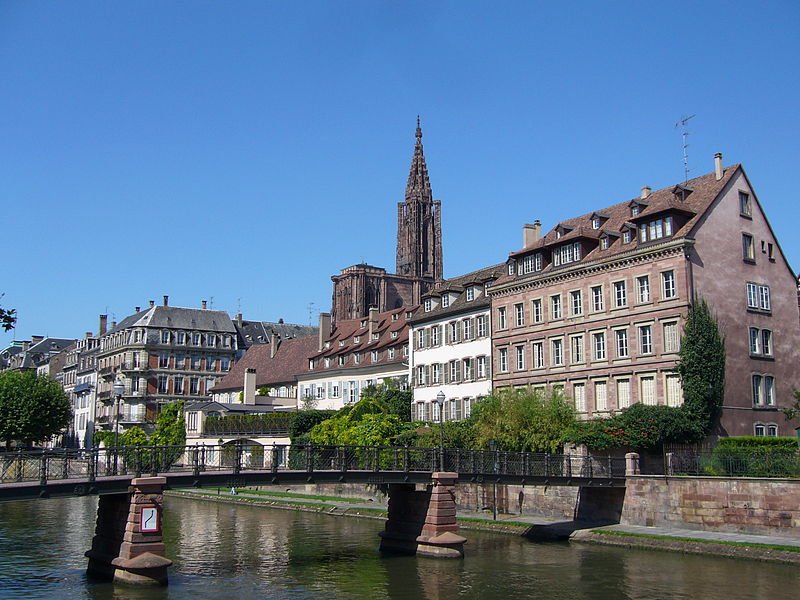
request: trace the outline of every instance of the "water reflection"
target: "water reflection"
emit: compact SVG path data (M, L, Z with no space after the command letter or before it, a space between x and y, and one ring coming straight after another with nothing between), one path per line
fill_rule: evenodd
M538 599L647 600L661 598L718 600L791 598L796 589L796 568L789 566L657 552L551 543L539 544L517 537L468 531L465 560L452 560L380 555L377 534L383 527L382 522L168 498L165 507L165 540L170 558L174 560L168 588L139 588L86 581L84 551L90 547L96 511L96 497L0 504L0 598L76 598L90 600L186 600L242 598L306 599L371 598L441 600L466 598L533 597Z

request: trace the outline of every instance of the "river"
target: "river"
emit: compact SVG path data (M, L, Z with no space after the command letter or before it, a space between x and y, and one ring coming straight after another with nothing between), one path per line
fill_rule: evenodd
M734 559L691 556L676 553L557 543L535 543L517 536L467 531L466 557L461 560L382 556L377 550L383 522L175 498L165 500L164 531L168 557L174 560L168 588L139 588L86 581L84 552L90 547L97 504L95 497L0 503L0 598L121 600L200 599L328 599L371 598L445 600L460 598L508 598L620 600L687 599L720 600L751 599L799 599L797 567Z

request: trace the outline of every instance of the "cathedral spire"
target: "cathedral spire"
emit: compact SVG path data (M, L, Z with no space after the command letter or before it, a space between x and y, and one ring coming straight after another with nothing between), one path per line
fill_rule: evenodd
M405 196L406 202L417 200L428 201L433 201L431 188L424 156L422 142L422 132L419 114L417 117L416 140Z

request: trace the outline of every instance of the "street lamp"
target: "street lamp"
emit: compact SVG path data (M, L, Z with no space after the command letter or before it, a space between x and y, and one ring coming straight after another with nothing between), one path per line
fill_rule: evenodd
M113 385L113 393L116 401L115 424L114 446L116 450L118 445L119 427L119 416L120 404L125 390L125 386L122 380L118 378L115 381Z
M440 440L440 451L439 462L440 472L444 472L444 446L443 423L443 408L446 397L443 391L439 391L435 399L439 408Z

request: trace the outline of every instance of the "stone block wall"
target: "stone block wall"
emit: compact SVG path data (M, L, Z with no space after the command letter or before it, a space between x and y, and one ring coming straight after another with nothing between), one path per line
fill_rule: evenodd
M622 524L669 527L796 537L800 534L800 481L792 480L685 477L669 477L633 476L627 478L627 486L621 520Z

